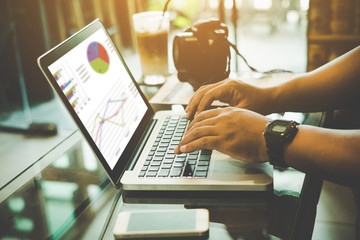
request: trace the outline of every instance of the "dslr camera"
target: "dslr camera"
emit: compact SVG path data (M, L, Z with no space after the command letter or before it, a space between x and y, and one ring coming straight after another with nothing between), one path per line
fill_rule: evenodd
M217 19L208 19L206 20L199 20L192 26L183 32L176 35L173 42L173 56L174 64L178 72L178 80L185 82L189 82L193 87L196 90L203 85L220 81L228 77L230 72L230 46L227 39L228 35L228 29L226 25L222 23Z

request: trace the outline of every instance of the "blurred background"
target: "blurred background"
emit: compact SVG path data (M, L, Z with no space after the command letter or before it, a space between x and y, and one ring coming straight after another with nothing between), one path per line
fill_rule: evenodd
M162 10L166 0L110 0L106 1L96 0L87 1L83 0L57 0L53 1L35 0L28 1L18 0L1 0L0 6L0 120L4 123L12 125L21 125L23 121L46 122L55 122L59 128L71 128L72 124L67 121L66 116L59 118L52 114L44 114L38 105L46 102L50 109L58 107L53 93L36 64L37 57L67 38L96 18L100 18L104 23L118 48L125 58L136 78L139 73L138 67L140 63L138 57L134 54L136 50L135 36L132 30L131 15L136 12L151 10ZM171 33L173 34L188 27L197 20L212 17L219 18L228 25L230 32L229 40L236 44L249 63L260 70L267 70L273 68L281 68L303 73L306 69L307 44L306 40L308 0L172 0L168 9L171 14ZM242 71L248 71L247 67L239 59L237 68ZM28 103L32 111L21 112ZM232 63L232 70L236 70L234 57ZM170 36L169 45L171 50L172 39ZM23 99L28 98L28 102Z
M230 31L229 40L236 44L238 48L252 66L262 71L277 68L300 72L314 69L354 47L359 43L359 0L334 0L330 1L316 0L172 0L168 8L171 18L171 34L181 31L199 19L214 17L218 18L228 26ZM52 108L56 107L53 93L36 64L37 57L74 33L96 18L100 18L105 24L117 47L124 56L130 68L134 67L134 76L138 78L140 62L136 54L135 38L132 29L131 14L149 10L162 10L166 0L110 0L106 1L96 0L56 0L52 1L38 0L0 0L0 122L30 121L55 122L61 128L71 128L71 123L66 123L66 117L60 119L50 114L43 114L36 106L45 102ZM249 71L242 61L233 57L231 71ZM26 110L27 105L32 106L31 110L19 115L13 110ZM169 42L169 53L171 57L172 41L170 37ZM172 67L172 58L169 63Z
M177 33L188 27L197 20L212 17L218 18L228 26L230 31L229 40L234 43L252 66L262 71L277 68L300 72L314 69L354 47L359 43L359 1L351 0L340 1L308 0L172 0L168 8L171 18L171 34ZM105 24L117 47L124 56L134 75L138 78L140 62L136 54L135 38L132 29L131 15L136 12L151 10L162 10L166 0L110 0L106 1L96 0L56 0L52 1L36 0L27 1L19 0L0 0L0 119L3 123L10 119L13 123L17 120L22 121L15 110L22 110L27 105L31 106L31 111L23 113L25 121L55 122L61 128L71 128L71 123L66 123L66 117L60 119L50 114L42 114L41 109L35 108L40 104L47 102L52 108L56 107L53 93L36 64L37 57L74 33L96 18L100 18ZM239 58L236 62L233 52L231 71L249 71L246 66ZM169 53L171 57L172 37L169 41ZM172 67L172 60L170 56L170 64Z

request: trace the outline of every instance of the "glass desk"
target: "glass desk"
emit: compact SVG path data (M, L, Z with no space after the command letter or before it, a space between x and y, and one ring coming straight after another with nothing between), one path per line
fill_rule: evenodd
M210 232L209 239L257 239L296 238L299 233L305 234L302 228L312 231L311 220L308 227L304 223L315 214L317 195L310 189L316 185L308 183L311 179L296 170L290 169L283 171L274 169L274 188L272 192L262 193L252 193L248 192L230 193L199 192L191 193L174 192L158 193L129 193L114 188L79 132L75 131L19 175L0 189L0 239L114 239L112 231L117 214L121 211L128 210L135 211L148 209L208 208L210 213ZM322 114L318 113L304 114L304 124L319 125ZM168 109L170 105L155 105L155 110ZM316 196L308 198L309 193ZM316 186L321 190L321 184Z

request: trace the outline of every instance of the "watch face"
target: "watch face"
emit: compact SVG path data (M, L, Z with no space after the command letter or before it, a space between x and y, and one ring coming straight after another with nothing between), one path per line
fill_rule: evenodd
M288 126L278 125L274 125L271 130L274 132L278 132L281 133L285 131L287 127Z

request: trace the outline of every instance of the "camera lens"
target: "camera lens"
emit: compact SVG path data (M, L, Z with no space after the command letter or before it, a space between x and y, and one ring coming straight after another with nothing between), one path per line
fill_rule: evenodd
M196 61L198 49L198 39L190 32L184 32L176 35L173 42L173 58L175 66L178 70L189 70L193 68Z

